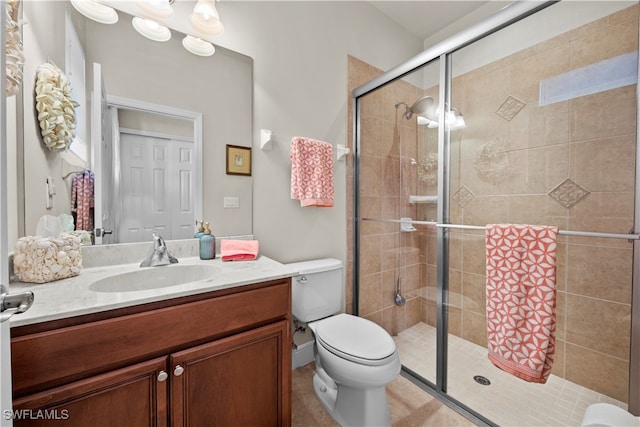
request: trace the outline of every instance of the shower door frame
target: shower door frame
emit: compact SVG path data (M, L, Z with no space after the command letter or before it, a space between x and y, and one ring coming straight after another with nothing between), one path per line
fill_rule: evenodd
M360 130L361 98L366 95L413 72L433 61L440 60L439 98L444 100L445 105L450 105L452 73L451 59L454 52L556 3L561 0L548 0L543 2L516 2L484 21L461 32L430 48L353 90L353 168L353 301L352 310L354 314L359 315L359 286L360 250L359 243L361 214L360 209L359 188L361 137ZM447 394L447 326L448 250L449 198L450 134L446 126L439 126L438 132L438 186L437 223L441 225L437 227L437 248L436 337L436 383L432 383L403 365L402 374L424 390L441 398L448 405L479 423L493 425L491 421ZM629 369L629 411L640 416L640 263L638 255L640 251L640 240L633 239L632 308ZM640 232L640 144L640 132L636 129L636 169L634 199L634 233ZM640 126L640 82L636 82L637 112L636 123ZM445 111L441 108L439 120L443 124Z

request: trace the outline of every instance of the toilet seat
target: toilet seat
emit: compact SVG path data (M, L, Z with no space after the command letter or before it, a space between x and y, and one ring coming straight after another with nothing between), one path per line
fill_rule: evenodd
M326 349L337 356L356 363L372 366L384 365L397 356L395 343L390 335L381 327L375 323L363 318L347 314L340 314L316 322L315 328L316 341Z

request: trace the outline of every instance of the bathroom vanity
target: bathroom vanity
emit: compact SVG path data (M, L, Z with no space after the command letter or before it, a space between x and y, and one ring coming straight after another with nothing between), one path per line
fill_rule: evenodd
M72 279L32 287L36 296L34 313L12 324L12 359L14 410L32 410L29 416L46 415L57 418L49 421L52 425L79 426L127 425L134 426L196 426L217 425L286 426L291 424L291 278L284 266L261 256L258 261L239 263L215 263L220 271L214 278L180 286L128 292L96 292L88 288L88 283L104 272L89 272ZM61 314L45 314L46 309L37 301L57 286L75 290L56 312ZM41 419L15 421L16 425L48 425ZM82 302L90 301L98 306L79 308ZM90 296L77 294L82 286ZM78 312L67 317L64 312Z

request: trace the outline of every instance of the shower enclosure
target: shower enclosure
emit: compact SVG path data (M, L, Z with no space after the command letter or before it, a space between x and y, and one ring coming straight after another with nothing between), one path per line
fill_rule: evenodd
M354 157L351 193L353 208L348 221L354 237L350 245L353 292L348 295L354 312L379 324L395 337L405 375L480 423L504 425L579 425L588 404L608 401L640 415L640 297L638 249L638 95L638 2L518 2L490 19L439 44L386 73L354 58L348 58L352 93ZM556 349L552 375L545 384L528 383L494 367L487 358L485 275L485 225L496 223L552 225L559 229L556 276Z

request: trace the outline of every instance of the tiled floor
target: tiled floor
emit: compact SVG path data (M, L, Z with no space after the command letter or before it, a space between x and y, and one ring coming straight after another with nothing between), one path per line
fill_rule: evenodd
M399 375L394 381L387 386L387 393L392 419L392 425L400 427L441 426L474 426L471 422ZM328 427L338 426L322 407L313 390L312 379L314 372L314 362L293 370L292 389L292 427Z
M549 379L546 384L533 384L519 379L493 366L486 356L487 349L455 336L449 335L448 394L501 426L580 426L586 406L598 402L608 402L626 409L626 404L553 375ZM430 380L435 381L436 336L434 328L424 323L419 323L401 333L395 338L402 364ZM476 375L482 375L490 380L490 386L480 385L472 378Z

